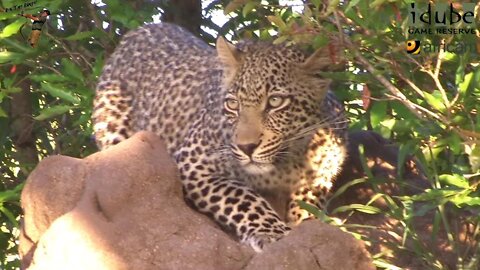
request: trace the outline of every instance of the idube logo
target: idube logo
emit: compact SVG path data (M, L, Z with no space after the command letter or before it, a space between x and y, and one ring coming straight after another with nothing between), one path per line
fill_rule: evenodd
M475 34L476 32L475 13L475 9L476 3L462 3L461 6L461 10L455 9L453 4L439 3L424 5L416 3L411 3L409 8L408 21L409 28L408 32L411 34L448 34L452 35L461 34ZM460 6L458 2L456 6Z
M439 3L439 1L430 1L425 3L410 3L408 13L408 37L406 43L406 52L413 55L422 54L437 53L442 51L457 54L476 53L475 35L480 36L480 34L475 17L477 12L476 7L477 3L462 3L458 2L450 3ZM448 35L451 37L444 37Z

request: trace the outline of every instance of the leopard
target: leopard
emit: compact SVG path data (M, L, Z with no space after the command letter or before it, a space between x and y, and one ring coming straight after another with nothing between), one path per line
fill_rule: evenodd
M218 37L215 48L179 26L167 23L145 25L126 34L106 61L97 83L92 119L95 138L100 150L116 145L142 130L154 132L165 142L168 153L176 162L186 201L198 211L213 218L221 227L230 232L241 242L252 247L254 251L261 252L265 246L282 238L295 226L304 220L312 218L312 214L301 207L299 201L324 208L335 179L341 169L347 154L347 122L344 108L330 89L331 80L320 73L332 63L331 49L324 47L312 53L294 45L273 43L266 41L242 40L234 44L222 37ZM264 192L279 193L286 198L285 215L281 217L264 196Z

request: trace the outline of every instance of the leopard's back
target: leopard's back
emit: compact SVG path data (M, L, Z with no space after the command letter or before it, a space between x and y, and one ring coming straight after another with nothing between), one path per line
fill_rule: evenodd
M182 28L171 24L146 25L126 35L108 60L99 79L94 104L93 120L97 143L101 149L117 143L129 137L134 133L141 130L153 131L164 139L171 153L178 148L201 110L218 101L219 81L221 77L214 49Z

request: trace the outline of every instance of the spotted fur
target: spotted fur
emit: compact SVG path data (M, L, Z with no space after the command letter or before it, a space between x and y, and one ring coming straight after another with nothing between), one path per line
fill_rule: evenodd
M105 66L97 87L93 118L97 143L101 149L118 143L140 130L153 131L163 138L170 154L174 157L179 168L185 196L199 211L212 217L225 228L230 229L244 242L249 244L258 252L265 244L277 240L291 230L259 193L265 191L287 192L290 196L286 221L293 225L311 216L299 208L296 199L322 206L346 155L346 123L342 107L328 90L329 81L314 74L329 62L325 52L310 56L295 48L256 42L241 42L234 46L219 38L216 50L177 26L166 24L145 26L126 35Z

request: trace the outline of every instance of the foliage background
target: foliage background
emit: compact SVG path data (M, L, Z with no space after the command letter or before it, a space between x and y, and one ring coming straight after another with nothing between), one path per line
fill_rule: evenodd
M95 152L90 118L96 81L105 60L118 43L121 36L129 30L159 18L182 25L212 44L217 35L225 35L233 40L250 38L297 44L311 50L327 45L331 35L340 36L346 52L347 65L345 69L322 74L336 79L332 88L347 106L352 130L373 130L400 144L399 160L403 161L407 155L415 155L423 166L432 186L422 194L388 199L385 194L377 194L391 202L388 209L379 212L400 221L405 230L404 239L413 240L413 246L401 246L396 248L419 258L427 269L478 269L480 254L478 238L480 198L478 192L480 157L480 56L480 35L432 36L410 35L407 30L408 2L397 0L333 1L311 0L298 1L222 0L205 1L193 0L128 0L82 1L36 0L32 9L20 10L26 13L36 13L45 6L52 12L44 29L38 48L29 48L26 39L30 31L31 21L16 15L20 11L0 12L0 97L0 269L15 269L18 265L16 246L20 218L19 195L26 178L41 158L55 154L83 157ZM416 234L411 220L432 211L432 238L442 233L458 258L453 264L443 261L441 254L435 254ZM408 55L405 50L405 40L419 39L422 43L463 41L476 46L477 50L461 55L449 53L423 53L418 56ZM387 254L373 254L378 268L398 269ZM452 229L456 221L470 228L466 237ZM29 2L21 0L1 0L1 7L6 8ZM219 26L214 19L223 9L228 16L225 24ZM461 2L453 1L455 7L461 9ZM480 25L477 4L476 25ZM410 207L420 201L421 208ZM402 174L399 170L399 182Z

